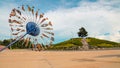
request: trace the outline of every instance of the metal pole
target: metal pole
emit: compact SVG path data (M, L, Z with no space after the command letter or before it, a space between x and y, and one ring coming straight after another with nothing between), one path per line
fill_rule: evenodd
M8 45L0 50L0 52L4 50L10 46L12 46L12 44L13 44L19 40L21 39L29 33L27 33L25 34L14 41L12 42Z

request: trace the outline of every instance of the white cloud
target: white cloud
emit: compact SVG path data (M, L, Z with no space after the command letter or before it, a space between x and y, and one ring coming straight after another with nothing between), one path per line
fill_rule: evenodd
M106 35L108 36L102 35L96 36L96 38L105 39L107 40L119 42L120 40L120 36L119 32L109 35Z
M120 1L118 0L110 0L106 1L104 0L100 0L96 2L90 2L83 0L84 1L80 1L77 7L67 8L63 8L63 6L55 10L49 11L45 14L53 23L55 35L55 41L56 39L58 43L59 42L68 39L72 37L77 37L77 33L81 27L85 27L86 31L87 30L90 37L96 37L98 38L110 40L120 42L120 34L117 32L120 31L120 13ZM11 10L12 9L17 7L17 4L13 3L3 3L3 6L0 6L0 24L1 30L0 28L0 33L4 34L4 33L8 34L10 29L8 25L8 20L9 14ZM110 35L108 36L103 35L106 33L110 33ZM65 5L72 5L69 3L65 3ZM6 4L8 5L5 5Z
M10 35L10 29L8 21L9 17L9 15L12 9L16 7L16 4L4 2L0 2L3 4L0 6L0 39L8 38Z
M89 34L89 36L95 36L99 38L115 41L119 42L119 38L117 37L120 37L120 35L119 34L115 34L120 30L120 22L119 24L120 20L120 10L119 10L120 8L113 6L114 5L117 3L120 3L120 0L119 2L113 1L114 2L110 1L109 3L104 1L100 1L92 3L90 2L84 2L84 1L79 3L78 7L70 8L59 8L53 11L50 11L46 13L46 17L47 16L52 20L54 24L54 28L56 33L56 37L69 38L73 37L70 35L74 35L72 36L77 37L77 33L79 28L81 27L85 27ZM109 32L110 34L110 36L104 36L105 32L106 33Z

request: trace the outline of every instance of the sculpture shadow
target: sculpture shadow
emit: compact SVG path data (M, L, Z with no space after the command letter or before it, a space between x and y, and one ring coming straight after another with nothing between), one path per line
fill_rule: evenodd
M94 62L99 62L112 63L120 63L120 61L108 60L98 59L100 60L96 59L92 59L85 58L81 59L74 59L71 61L83 62L91 62L89 63Z
M120 54L117 54L113 55L108 55L98 56L95 58L102 58L113 57L120 57Z

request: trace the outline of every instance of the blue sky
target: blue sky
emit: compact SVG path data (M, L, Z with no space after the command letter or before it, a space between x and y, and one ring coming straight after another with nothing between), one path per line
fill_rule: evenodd
M11 10L12 9L18 7L22 5L28 5L35 6L35 8L40 9L42 13L43 11L47 17L53 22L55 35L55 41L54 43L60 42L71 38L76 38L77 36L78 38L77 33L79 29L79 28L84 27L88 32L88 36L90 37L94 37L102 39L110 40L113 41L120 42L120 22L120 0L0 0L0 28L1 26L0 33L0 38L3 39L10 37L10 30L8 22L8 17Z
M81 0L3 0L5 1L0 1L0 6L3 6L8 4L9 3L13 4L11 3L13 3L19 6L27 4L26 5L36 6L34 7L38 8L43 9L41 10L45 12L51 10L54 10L58 8L69 8L77 6L77 3Z

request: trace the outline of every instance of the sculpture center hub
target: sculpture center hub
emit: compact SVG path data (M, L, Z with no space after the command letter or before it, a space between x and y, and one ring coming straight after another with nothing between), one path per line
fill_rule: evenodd
M26 26L26 30L29 35L35 36L39 35L40 31L40 29L38 25L34 22L28 22Z

